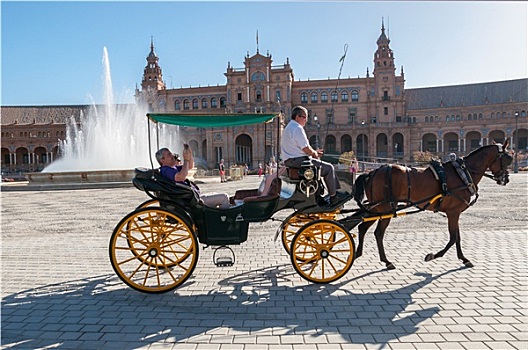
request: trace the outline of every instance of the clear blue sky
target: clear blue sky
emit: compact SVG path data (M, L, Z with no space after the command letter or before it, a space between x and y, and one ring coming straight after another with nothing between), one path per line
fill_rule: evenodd
M407 88L471 83L522 78L528 77L527 68L527 2L399 2L260 1L164 2L19 2L1 1L1 98L1 105L54 105L90 103L91 99L102 103L102 63L103 47L108 47L115 96L119 102L132 102L135 85L140 83L152 35L167 87L226 84L224 74L229 61L234 68L242 68L246 53L254 54L256 50L256 33L258 29L260 53L270 52L276 64L284 64L288 57L297 80L337 78L344 44L348 44L348 52L341 77L365 76L367 66L372 72L373 58L383 16L398 68L404 67Z

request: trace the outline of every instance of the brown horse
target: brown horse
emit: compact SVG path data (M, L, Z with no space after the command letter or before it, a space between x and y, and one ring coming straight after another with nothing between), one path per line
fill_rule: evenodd
M423 169L409 168L398 165L387 165L363 175L359 176L355 184L354 198L358 204L365 212L364 218L379 216L378 222L375 233L380 259L389 270L396 268L386 257L383 244L384 233L393 216L403 209L412 208L418 211L427 210L444 212L448 219L449 241L444 249L435 254L426 254L425 261L429 261L443 256L453 244L456 244L457 255L468 268L474 265L462 254L459 226L459 217L476 199L471 202L472 195L478 197L478 189L477 185L484 176L494 179L500 185L506 185L509 181L507 168L512 162L512 157L507 152L508 140L504 145L496 144L485 146L475 150L465 157L458 163L461 168L467 168L465 179L458 174L460 170L455 169L456 164L449 162L443 163L443 167L438 170L445 172L444 181L437 179L438 173L429 168ZM359 241L356 257L362 256L364 237L369 228L377 220L364 220L359 226ZM368 202L363 202L365 191ZM486 173L487 169L491 171L492 175Z

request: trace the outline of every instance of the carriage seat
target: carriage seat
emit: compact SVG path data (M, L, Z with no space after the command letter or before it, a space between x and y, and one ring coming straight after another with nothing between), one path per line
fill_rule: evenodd
M288 167L286 168L287 172L287 175L289 179L294 180L299 180L301 179L299 173L299 169L301 168L296 168Z
M275 175L266 175L261 183L259 189L243 190L236 190L235 195L230 198L231 205L236 205L241 202L246 203L271 201L279 197L282 183L280 178Z
M300 174L300 169L301 169L306 166L303 164L307 163L307 166L311 166L311 161L307 160L306 159L300 167L285 166L283 170L284 170L282 174L280 174L283 179L288 182L292 183L296 183L301 182L302 178Z
M161 175L158 169L140 168L135 168L135 176L132 180L135 187L148 193L153 192L157 194L156 197L179 201L183 201L183 203L190 205L196 205L200 200L200 195L197 189L190 185L177 183L168 179Z

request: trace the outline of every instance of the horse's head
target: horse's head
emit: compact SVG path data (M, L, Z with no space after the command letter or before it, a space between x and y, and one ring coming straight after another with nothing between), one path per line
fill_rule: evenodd
M497 147L497 153L491 162L488 166L488 169L492 172L494 180L500 185L506 185L509 181L509 176L507 168L512 164L513 158L509 153L507 149L509 142L508 138L504 144L495 144Z

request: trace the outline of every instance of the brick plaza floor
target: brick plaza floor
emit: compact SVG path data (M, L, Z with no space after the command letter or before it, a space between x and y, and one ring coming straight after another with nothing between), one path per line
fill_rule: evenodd
M144 294L127 287L114 273L108 258L109 238L116 223L148 197L134 188L46 191L2 192L2 270L1 349L8 349L271 349L528 349L527 185L528 173L511 174L511 183L502 188L489 179L482 179L478 203L462 215L460 223L464 253L476 266L470 269L462 267L453 247L443 258L426 263L422 260L426 254L440 250L448 242L447 221L442 215L427 212L393 220L387 231L385 245L388 257L396 264L397 270L387 271L379 260L373 233L368 233L363 257L357 259L348 274L340 280L328 285L311 284L297 275L279 241L272 241L279 222L251 223L248 241L233 248L236 254L236 265L220 269L212 264L212 249L201 249L198 264L192 277L180 288L165 294ZM250 177L244 180L223 184L210 180L201 185L202 190L233 193L238 188L257 188L259 177ZM285 218L290 212L276 214L277 219Z

